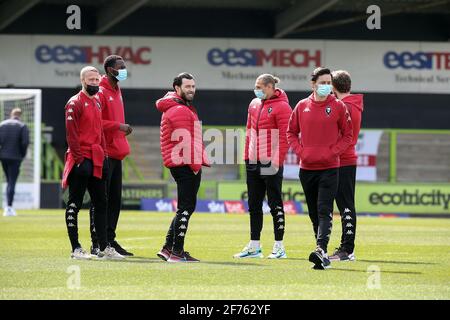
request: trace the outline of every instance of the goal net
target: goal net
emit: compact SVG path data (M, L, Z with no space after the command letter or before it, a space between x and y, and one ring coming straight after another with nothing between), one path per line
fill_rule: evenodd
M16 186L13 207L19 209L38 209L40 206L40 183L41 161L41 90L37 89L0 89L0 121L10 118L11 111L15 108L21 108L22 112L21 121L28 126L30 138L30 142L26 156L21 165L19 177ZM3 170L1 169L0 177L1 177L2 191L1 204L3 208L6 204L6 181Z

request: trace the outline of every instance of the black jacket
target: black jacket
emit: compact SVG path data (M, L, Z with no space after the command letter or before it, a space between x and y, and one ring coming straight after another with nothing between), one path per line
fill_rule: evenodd
M5 120L0 123L0 159L5 159L22 160L26 155L27 150L29 143L29 132L28 128L24 123L17 119L13 118L11 119Z

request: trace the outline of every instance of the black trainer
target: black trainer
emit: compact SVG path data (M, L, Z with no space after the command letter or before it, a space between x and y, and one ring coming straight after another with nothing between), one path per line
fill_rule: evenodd
M99 244L92 244L90 248L90 254L95 256L99 256L98 255L100 251L100 249L98 245Z
M114 241L110 243L110 246L114 248L118 254L125 256L134 256L134 254L130 252L129 252L120 246L120 244L116 241Z
M313 269L319 270L323 270L331 267L331 263L323 249L319 247L318 247L310 254L309 259L310 262L314 263Z
M352 253L348 253L344 248L340 247L338 248L336 248L335 252L329 258L330 261L353 261L355 260L355 256L353 252Z
M184 251L184 257L187 263L188 262L200 262L200 260L193 257L188 253L190 252Z

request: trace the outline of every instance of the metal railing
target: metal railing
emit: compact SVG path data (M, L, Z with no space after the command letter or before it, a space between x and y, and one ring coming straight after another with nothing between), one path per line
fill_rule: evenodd
M399 134L442 134L449 135L450 139L450 130L433 130L411 129L364 129L367 130L381 130L389 135L389 175L388 180L391 184L397 182L398 164L397 166L398 154L398 138ZM42 139L43 143L42 148L42 181L59 181L61 178L64 165L51 144ZM139 182L147 182L133 158L129 156L130 157L125 158L123 164L123 178L125 182L130 180L131 175L133 175L137 178ZM239 165L238 180L243 181L245 180L245 164ZM220 130L231 129L236 129L245 130L245 128L240 126L215 126L213 127ZM162 169L162 180L167 181L170 179L170 173L168 169L163 166ZM243 147L244 139L241 139L240 151L243 152ZM204 129L212 128L212 126L204 126Z
M51 182L60 181L62 177L62 173L64 168L64 164L63 162L52 145L44 139L42 139L42 149L41 178L41 182Z
M397 165L398 156L397 152L398 146L398 136L401 134L440 134L449 135L450 140L450 130L442 130L420 129L400 129L396 128L390 129L369 129L361 128L367 131L370 130L381 130L389 135L389 174L388 181L391 183L396 183L397 181L398 166ZM242 136L240 149L242 154L245 140L245 127L239 126L203 126L203 129L213 128L221 130L230 129L236 129L243 130L244 134ZM238 180L243 181L245 180L245 164L239 165ZM167 168L163 167L163 180L169 179L170 174Z
M60 158L53 146L48 142L44 139L42 139L42 150L41 177L41 182L58 182L61 180L64 167L64 162ZM128 182L132 173L136 176L139 182L143 182L145 180L140 170L135 163L135 161L130 157L126 157L123 162L122 174L124 182Z

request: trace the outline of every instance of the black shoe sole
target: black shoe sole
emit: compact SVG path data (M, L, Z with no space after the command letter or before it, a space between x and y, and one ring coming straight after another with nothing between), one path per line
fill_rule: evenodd
M124 256L129 256L130 257L134 256L134 254L129 252L125 252L127 253L119 253Z
M315 264L313 268L317 270L322 270L326 269L324 268L322 259L314 252L312 252L309 256L309 261Z
M181 260L179 261L169 261L172 263L189 263L187 264L192 263L199 263L200 261L201 260L196 261L188 260L190 261L186 260Z
M165 256L159 253L157 253L157 256L164 261L165 261L169 260L165 258Z
M313 263L314 263L313 269L318 270L322 270L326 269L331 268L331 263L327 263L327 266L321 258L316 252L312 252L309 257L309 261Z
M313 270L324 270L326 269L322 266L314 265L312 267Z
M121 255L130 257L135 255L133 253L129 252L122 248L119 248L112 246L116 251L118 253Z

